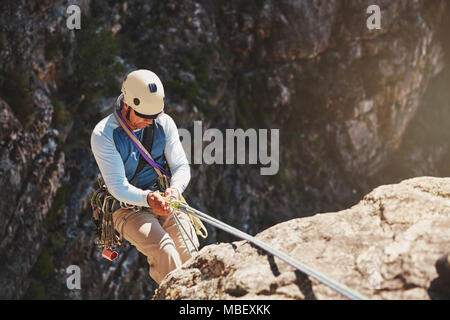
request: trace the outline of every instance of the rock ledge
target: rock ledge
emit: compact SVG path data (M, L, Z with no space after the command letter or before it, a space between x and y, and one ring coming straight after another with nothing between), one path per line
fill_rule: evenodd
M356 205L349 209L338 212L317 214L311 217L293 219L274 226L258 234L257 238L313 267L339 282L373 299L450 299L448 255L450 247L450 178L421 177L403 181L398 184L378 187L366 196ZM343 299L341 295L250 244L246 240L206 246L180 269L168 274L152 299Z

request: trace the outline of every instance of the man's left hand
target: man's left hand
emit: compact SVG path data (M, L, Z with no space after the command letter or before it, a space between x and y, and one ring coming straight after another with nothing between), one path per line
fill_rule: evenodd
M164 194L164 197L166 197L170 199L172 197L176 198L178 201L180 197L180 195L177 189L173 188L167 188Z

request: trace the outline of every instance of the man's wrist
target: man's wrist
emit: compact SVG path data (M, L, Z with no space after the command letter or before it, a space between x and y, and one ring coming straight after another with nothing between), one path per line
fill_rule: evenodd
M149 191L147 195L147 202L149 206L150 207L151 207L150 202L150 198L153 196L154 192L155 191Z
M147 194L145 196L145 201L150 208L149 199L149 198L152 193L152 191L148 190Z

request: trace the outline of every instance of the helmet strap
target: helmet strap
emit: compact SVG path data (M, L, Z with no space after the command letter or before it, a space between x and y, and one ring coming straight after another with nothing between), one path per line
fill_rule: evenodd
M126 118L129 122L130 120L130 115L131 109L129 105L128 108L126 115Z

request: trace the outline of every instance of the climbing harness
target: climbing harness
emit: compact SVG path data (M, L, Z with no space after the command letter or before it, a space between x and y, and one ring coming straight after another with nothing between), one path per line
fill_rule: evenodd
M323 274L283 253L256 238L251 236L208 215L198 210L191 207L186 203L172 198L168 199L164 198L174 210L180 210L192 215L212 225L237 237L248 241L282 260L297 269L327 286L348 298L354 300L367 300L368 298L337 282Z
M96 235L95 244L102 249L102 256L108 260L112 261L118 257L118 253L113 249L122 243L122 231L119 235L115 230L113 221L112 214L120 205L121 208L132 209L137 212L143 208L136 206L120 202L109 193L105 183L99 173L98 178L99 187L93 194L91 198L92 215L96 229ZM118 109L114 114L116 119L130 138L134 145L140 153L143 159L153 167L158 176L155 188L163 192L169 187L169 181L170 173L168 168L164 168L154 161L152 157L123 119ZM174 210L171 214L176 224L185 245L190 256L193 256L187 244L185 237L190 241L196 251L199 252L192 239L181 223ZM208 236L206 228L200 220L193 215L188 214L189 219L195 230L196 234L204 238ZM181 201L186 202L183 196L179 196ZM138 167L143 166L140 160ZM153 138L153 133L149 139Z

